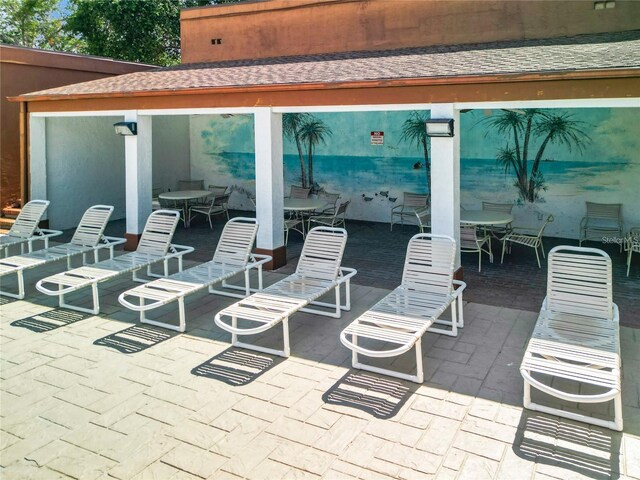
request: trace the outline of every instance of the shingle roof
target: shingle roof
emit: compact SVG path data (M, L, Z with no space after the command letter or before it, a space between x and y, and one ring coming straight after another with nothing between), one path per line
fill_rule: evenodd
M31 97L86 96L143 92L280 85L329 84L369 81L388 81L408 79L431 79L452 77L510 75L537 73L554 73L640 68L640 30L623 32L586 35L540 40L527 40L447 46L438 46L382 51L336 53L184 65L134 73L65 86L28 94L22 96L26 101Z

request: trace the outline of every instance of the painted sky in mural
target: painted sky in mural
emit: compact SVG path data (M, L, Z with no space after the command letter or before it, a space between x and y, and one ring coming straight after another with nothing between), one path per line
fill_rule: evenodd
M640 210L636 196L640 179L640 137L630 131L640 118L639 109L565 109L547 111L555 114L564 113L589 136L582 150L555 144L547 145L540 167L545 186L534 204L523 202L514 183L513 172L506 172L496 160L497 151L510 141L490 127L487 120L500 113L488 110L474 110L461 115L461 152L461 204L467 208L479 208L483 200L516 203L515 216L530 225L535 225L547 212L565 221L555 221L550 233L567 237L576 237L580 219L584 213L584 200L624 204L625 224L640 224ZM422 153L415 145L402 140L402 125L410 112L363 112L359 113L315 113L315 117L323 121L332 131L325 144L318 145L314 157L314 179L324 189L331 192L340 192L343 200L352 199L348 217L387 222L391 206L400 203L403 191L427 192ZM198 116L192 118L192 177L197 178L224 178L241 193L254 191L253 125L252 116ZM299 160L294 142L285 141L285 192L290 184L299 184L300 176ZM372 145L371 136L372 131L384 131L384 145ZM543 137L534 140L528 156L533 157ZM239 208L247 206L246 196L240 195L235 197Z

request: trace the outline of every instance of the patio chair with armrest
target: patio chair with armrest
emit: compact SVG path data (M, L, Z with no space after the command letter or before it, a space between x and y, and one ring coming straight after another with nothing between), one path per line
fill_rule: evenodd
M228 208L227 207L229 197L229 193L219 197L211 196L209 203L202 205L193 205L189 207L189 224L192 218L193 217L198 214L202 214L207 217L211 228L213 228L211 217L217 215L226 214L227 220L229 220Z
M286 198L297 199L304 199L308 198L311 191L311 188L304 188L299 186L293 185L291 185L290 189L290 193L288 197Z
M0 277L12 274L17 275L18 294L0 290L0 295L21 299L25 297L24 280L24 271L42 266L57 261L67 259L67 268L71 269L71 258L81 254L83 266L88 264L88 255L93 253L93 262L99 262L99 252L105 249L109 250L109 258L113 258L115 246L125 243L126 239L105 236L104 231L114 208L114 206L96 205L89 208L84 214L70 242L3 259L0 260Z
M470 253L477 252L479 257L479 273L481 270L482 252L487 253L489 256L490 262L493 263L493 255L491 245L491 236L483 230L480 230L476 225L461 223L460 226L460 251L463 253Z
M392 231L394 223L399 223L395 219L398 218L401 225L403 225L405 219L415 219L415 210L419 208L427 206L429 202L429 194L418 194L404 191L402 204L392 207L391 212L391 217L390 228Z
M537 263L539 268L541 268L540 257L538 251L539 248L544 259L545 257L544 247L542 241L542 236L548 224L554 221L553 215L549 215L537 233L531 233L531 229L515 228L509 233L502 238L502 249L501 264L503 263L505 251L506 250L510 253L512 244L518 244L527 247L533 248L536 254Z
M627 277L629 276L631 264L631 261L633 253L640 253L640 227L634 227L630 229L629 233L625 239L625 249L627 252Z
M511 214L514 206L514 203L497 203L482 201L482 210L502 213ZM512 224L510 223L505 225L483 226L484 230L495 238L501 241L503 237L512 231Z
M462 292L467 284L453 279L455 267L456 243L451 237L426 234L416 234L410 241L407 249L401 285L355 320L340 333L340 341L352 351L352 367L362 369L421 383L424 379L422 361L421 339L427 331L456 336L458 328L463 328L463 313ZM411 375L360 363L358 354L373 358L394 357L402 354L415 347L416 359L416 375ZM452 320L446 320L439 318L450 307ZM451 328L434 328L433 324L443 324Z
M231 333L233 346L286 357L290 356L288 321L290 316L300 311L338 318L343 310L350 311L350 278L356 274L356 270L340 266L347 239L347 232L343 229L324 227L317 227L308 232L295 273L217 313L214 319L216 324L222 329ZM282 350L274 349L237 341L239 336L254 335L268 330L282 323L284 345ZM319 299L333 290L335 294L335 302L324 302ZM344 284L345 291L345 302L341 303L341 288ZM324 309L309 308L313 305Z
M310 217L308 221L308 229L311 230L311 224L314 223L321 225L332 227L339 227L341 226L345 227L345 217L347 209L351 201L347 201L340 204L333 214L323 215L319 215Z
M138 271L146 267L148 277L167 277L169 273L169 260L176 259L178 264L178 270L182 271L182 256L195 250L191 247L172 244L171 241L179 220L179 212L168 210L159 210L151 213L147 221L136 251L90 265L74 269L44 278L36 283L36 288L47 295L59 297L59 306L86 313L98 314L100 310L98 288L99 283L115 278L126 273L132 273L132 281L147 282L136 275ZM92 308L89 309L65 303L64 296L84 288L91 288L92 296ZM151 272L151 265L163 262L163 275Z
M46 249L49 245L49 238L56 236L61 235L62 231L44 229L40 229L38 225L50 203L48 200L31 200L23 206L20 212L7 233L0 236L0 251L3 256L7 254L9 247L20 245L21 249L21 253L25 253L25 244L29 253L33 251L33 243L37 240L42 240Z
M592 248L558 246L550 250L548 272L547 293L520 367L520 372L524 379L523 407L620 431L623 427L622 410L620 346L619 333L619 312L612 299L612 276L611 259L605 252ZM557 398L571 403L603 403L613 400L614 421L536 403L531 400L531 387Z
M121 294L118 299L121 304L132 310L140 312L140 322L184 332L186 327L185 308L184 302L185 297L206 288L210 293L238 298L242 298L262 289L262 265L273 258L266 255L251 254L251 250L254 244L258 227L257 219L237 217L227 222L219 240L212 260L163 278L133 288ZM177 300L179 311L179 325L175 325L146 318L145 312L173 302ZM253 268L258 270L258 289L252 289L250 283L250 272ZM228 284L227 281L244 272L244 287ZM214 284L220 284L224 290L213 290ZM242 289L244 294L232 292L238 289Z
M582 246L583 241L593 240L602 242L607 236L612 236L622 240L623 233L622 204L607 204L590 202L586 202L587 215L580 220L579 245ZM620 250L622 253L622 243L620 243Z
M429 206L425 206L415 210L415 214L417 218L418 226L420 233L424 233L425 229L431 230L431 215Z
M181 191L194 190L204 190L204 179L200 180L178 180L177 185L177 190Z

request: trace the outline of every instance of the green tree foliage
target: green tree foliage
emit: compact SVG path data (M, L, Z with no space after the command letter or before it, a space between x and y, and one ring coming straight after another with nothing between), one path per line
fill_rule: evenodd
M420 149L421 149L424 156L425 164L426 183L429 192L431 192L431 165L428 148L428 141L429 137L426 134L426 128L425 121L429 118L426 112L412 111L409 116L404 122L402 126L402 131L401 140L409 142L416 145Z
M306 189L307 186L307 181L305 163L303 149L300 136L300 132L301 126L311 120L312 116L307 113L285 113L282 120L283 126L283 131L285 138L295 142L298 152L301 172L300 176L301 182L301 186Z
M0 42L25 47L74 52L82 51L83 42L75 36L68 33L64 28L63 12L59 9L58 0L0 0Z
M313 173L313 156L316 146L322 143L326 143L326 137L332 135L332 131L324 122L309 114L309 118L301 124L299 132L300 140L307 148L307 157L309 186L315 189Z
M550 113L537 109L529 109L524 111L504 110L499 113L481 121L487 123L499 133L507 137L507 144L498 151L496 159L504 168L506 174L512 170L515 176L514 185L518 190L519 196L523 201L532 202L539 200L540 190L546 190L545 180L540 167L546 147L550 144L557 144L564 145L570 152L574 146L581 152L585 144L590 141L590 137L581 128L583 122L572 120L572 116L565 112L559 113ZM529 152L532 141L541 139L534 159L530 165L529 161Z

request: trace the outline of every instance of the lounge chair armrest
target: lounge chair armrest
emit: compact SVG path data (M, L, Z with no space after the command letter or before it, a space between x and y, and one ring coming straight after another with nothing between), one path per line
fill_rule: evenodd
M353 268L347 267L340 267L340 273L338 279L338 284L339 284L343 283L357 274L357 270Z
M580 222L580 228L582 228L586 225L588 221L588 217L583 217Z
M258 254L251 254L251 260L248 265L249 268L254 268L262 265L272 260L272 257L268 255Z
M143 304L145 305L134 304L125 299L127 297L132 295L128 295L128 292L124 292L119 295L118 299L119 303L131 310L136 311L146 311L163 305L164 303L161 299L154 302L148 303Z
M183 256L194 251L194 247L187 246L175 244L172 244L170 247L171 254L170 252L167 256L167 258L173 258Z
M101 243L95 248L101 248L112 247L126 243L126 239L124 238L119 237L103 236L101 240Z
M455 297L461 295L463 291L467 286L466 282L459 280L452 280L453 285L456 285L458 288L455 289L452 294Z
M396 356L406 352L413 346L411 345L402 345L396 348L385 350L374 350L368 349L354 343L347 339L347 335L343 330L340 335L340 340L343 345L351 350L363 355L375 358L376 357L385 357Z
M46 229L37 229L35 233L39 236L33 238L34 240L38 240L46 238L50 238L61 235L64 233L62 231Z

